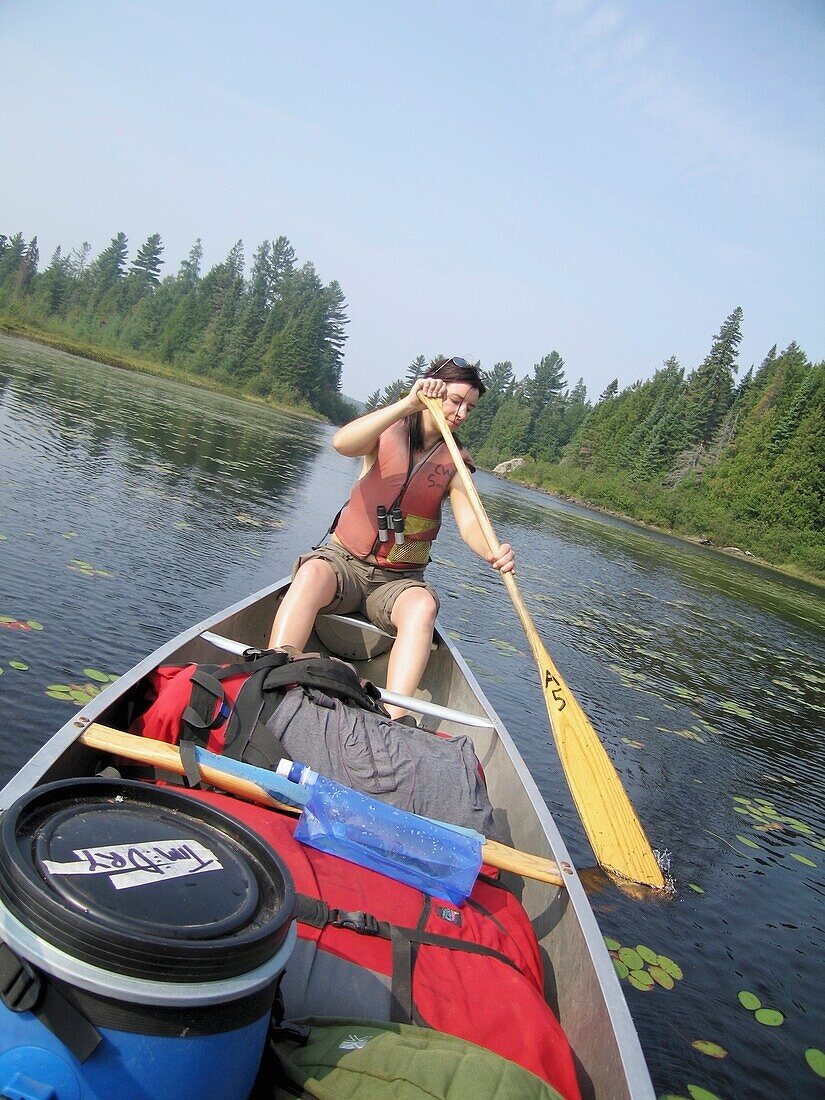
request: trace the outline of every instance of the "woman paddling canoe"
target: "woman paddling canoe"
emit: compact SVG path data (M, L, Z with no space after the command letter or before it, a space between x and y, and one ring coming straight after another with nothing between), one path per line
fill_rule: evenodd
M453 433L464 422L485 390L478 369L460 357L441 358L413 386L409 394L387 407L370 412L337 430L332 442L337 452L348 457L363 457L363 468L349 499L334 522L329 542L297 560L291 586L275 617L269 641L270 647L292 646L301 651L305 647L319 610L344 614L359 611L380 628L397 637L389 659L387 690L413 696L428 660L439 602L435 589L423 579L431 547L440 527L442 501L449 497L460 535L471 549L502 573L515 572L515 554L510 544L502 543L496 553L490 552L475 513L438 427L418 396L442 400L445 418ZM404 716L404 708L390 705L388 709L394 717Z

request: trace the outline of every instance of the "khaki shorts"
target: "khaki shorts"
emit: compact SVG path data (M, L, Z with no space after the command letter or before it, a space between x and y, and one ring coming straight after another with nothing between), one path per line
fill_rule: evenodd
M335 597L322 611L329 613L349 614L359 612L380 629L394 636L396 629L390 618L395 602L405 590L415 587L425 588L432 596L438 610L439 600L435 589L423 579L423 570L392 570L373 565L354 556L337 543L329 542L317 550L300 557L293 568L293 577L302 564L313 559L321 559L331 564L337 579L337 589Z

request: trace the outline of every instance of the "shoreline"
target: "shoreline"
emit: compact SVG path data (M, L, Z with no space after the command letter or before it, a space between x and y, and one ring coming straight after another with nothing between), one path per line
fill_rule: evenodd
M136 359L117 351L86 344L74 339L32 328L0 317L0 334L48 347L64 353L135 373L140 373L182 383L320 423L330 423L325 417L298 407L284 405L251 394L239 393L228 386L185 371L170 368L151 360ZM818 589L825 589L825 580L796 568L779 565L757 556L747 549L717 546L708 536L693 535L672 531L574 496L563 491L552 490L537 484L488 470L489 474L503 481L509 481L552 497L625 522L644 531L652 531L692 545L703 546L719 554L766 569L783 577L802 582Z
M731 546L726 547L718 546L707 536L685 534L651 524L634 517L576 497L563 491L552 490L534 483L519 480L506 474L496 474L491 470L487 472L500 480L509 481L552 497L563 503L570 503L607 516L623 521L644 531L652 531L691 545L704 547L728 558L763 568L784 578L799 581L821 590L825 590L825 580L816 576L795 568L778 565L756 555L749 550Z
M6 336L51 348L63 353L134 373L143 374L181 383L271 409L321 423L330 423L322 415L297 406L284 405L256 395L239 392L228 385L149 360L141 359L116 350L85 343L76 339L37 329L0 317L0 335Z

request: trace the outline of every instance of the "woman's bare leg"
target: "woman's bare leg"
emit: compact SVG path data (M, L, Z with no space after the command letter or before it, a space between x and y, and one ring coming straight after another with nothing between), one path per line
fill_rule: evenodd
M412 696L417 688L429 658L437 609L434 597L423 587L413 587L403 592L394 603L390 618L397 631L397 636L390 653L387 677L387 689L397 693ZM405 708L387 705L387 709L394 719L406 713Z
M280 605L274 620L269 640L269 647L274 648L287 645L303 652L312 631L318 611L332 602L337 590L337 578L333 568L326 560L314 558L301 565Z

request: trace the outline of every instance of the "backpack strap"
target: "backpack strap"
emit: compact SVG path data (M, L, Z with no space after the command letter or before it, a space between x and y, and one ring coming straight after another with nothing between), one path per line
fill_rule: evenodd
M379 690L368 680L360 680L354 669L345 662L316 654L289 656L285 650L249 650L245 662L224 666L199 664L190 677L192 687L188 706L184 709L181 720L181 741L190 740L201 747L206 747L210 732L225 723L224 755L263 768L274 769L280 759L291 759L267 723L283 698L285 691L293 687L315 688L343 701L388 718L388 713L381 702ZM240 675L247 676L232 705L227 700L222 682Z
M232 706L227 702L222 682L235 676L250 674L260 671L265 672L284 664L290 659L284 650L263 651L251 649L246 652L244 661L228 665L198 665L190 678L192 686L189 703L181 715L181 737L195 741L201 748L206 746L209 732L232 716Z
M276 687L299 686L314 688L364 709L389 717L388 713L381 702L379 690L368 680L361 680L353 668L343 661L317 655L292 657L287 664L272 670L264 682L264 690L269 691Z
M391 1003L391 1022L427 1024L417 1011L412 994L412 981L418 949L422 944L496 958L518 972L517 964L503 953L484 945L437 933L430 933L423 930L431 905L430 898L425 894L418 928L407 928L379 920L374 915L360 911L348 911L330 907L325 901L298 892L296 896L297 902L296 916L298 921L321 930L328 926L343 928L361 935L379 936L390 941L392 949Z

